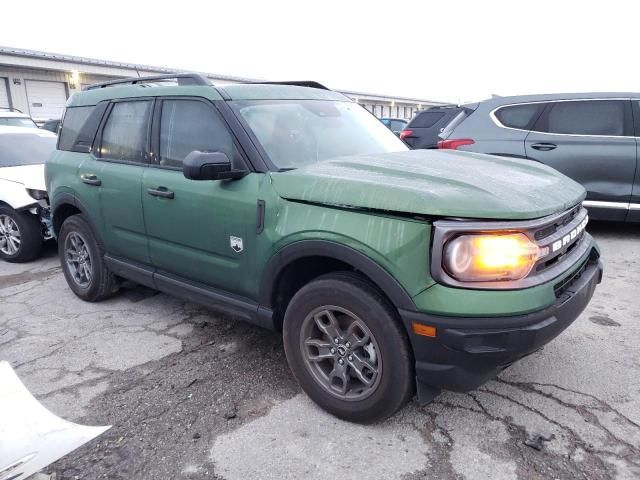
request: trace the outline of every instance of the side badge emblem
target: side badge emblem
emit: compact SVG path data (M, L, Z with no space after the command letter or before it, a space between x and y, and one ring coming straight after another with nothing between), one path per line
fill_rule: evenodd
M243 249L243 241L242 237L230 236L230 246L233 251L237 253L239 253L244 250Z

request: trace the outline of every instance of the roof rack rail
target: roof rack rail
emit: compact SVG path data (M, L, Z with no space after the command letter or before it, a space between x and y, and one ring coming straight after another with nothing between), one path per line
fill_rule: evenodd
M8 111L13 112L17 112L22 114L25 113L16 108L10 107L0 107L0 110Z
M252 81L250 82L244 82L251 84L257 84L286 85L299 86L313 88L326 90L330 90L329 88L316 81Z
M205 76L201 74L191 73L182 73L180 74L170 74L154 76L138 77L132 77L89 85L83 89L86 90L91 90L121 85L131 85L151 83L164 80L176 80L179 86L205 85L210 86L214 84Z

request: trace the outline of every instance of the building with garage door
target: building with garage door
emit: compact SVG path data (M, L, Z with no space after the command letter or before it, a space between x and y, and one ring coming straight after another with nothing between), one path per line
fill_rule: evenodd
M61 118L67 98L72 94L90 84L129 77L177 73L182 70L131 64L7 47L0 47L0 108L13 108L29 114L38 122ZM431 106L444 104L428 100L389 96L350 91L342 92L362 105L378 117L389 117L409 119L418 111ZM222 84L257 80L232 76L213 74L205 74L213 83Z

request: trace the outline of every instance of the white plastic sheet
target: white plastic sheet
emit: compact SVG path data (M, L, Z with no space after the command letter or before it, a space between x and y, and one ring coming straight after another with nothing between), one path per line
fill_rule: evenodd
M111 426L99 427L85 426L66 421L51 413L34 398L20 380L7 361L0 361L0 480L23 480L106 431Z

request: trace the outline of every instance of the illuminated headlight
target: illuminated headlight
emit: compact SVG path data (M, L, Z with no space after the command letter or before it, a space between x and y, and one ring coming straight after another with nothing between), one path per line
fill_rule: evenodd
M461 282L482 282L512 280L518 280L527 276L531 271L537 260L547 255L548 247L541 248L522 233L497 233L495 234L472 234L459 236L445 243L443 261L444 267L448 274Z
M46 191L31 189L27 189L29 195L36 200L42 200L47 198L47 193Z

